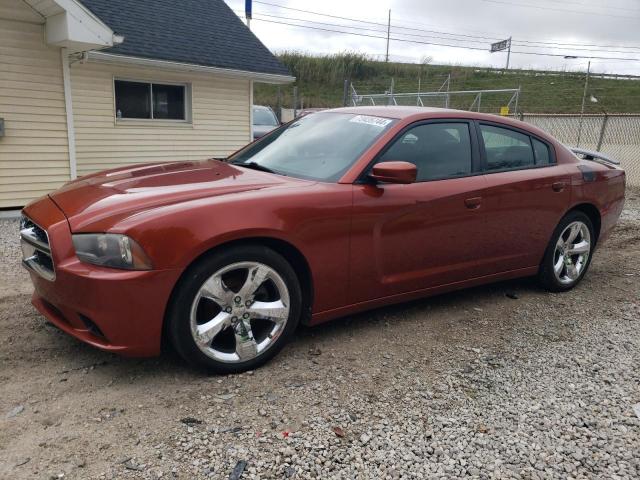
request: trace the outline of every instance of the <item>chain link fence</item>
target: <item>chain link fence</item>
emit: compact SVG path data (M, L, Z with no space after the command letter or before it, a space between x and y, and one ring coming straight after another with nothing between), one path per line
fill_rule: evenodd
M521 115L521 119L546 131L559 140L569 146L575 146L604 153L621 162L621 166L625 169L628 185L640 186L640 114L586 114L582 116L578 114L540 114L526 113Z

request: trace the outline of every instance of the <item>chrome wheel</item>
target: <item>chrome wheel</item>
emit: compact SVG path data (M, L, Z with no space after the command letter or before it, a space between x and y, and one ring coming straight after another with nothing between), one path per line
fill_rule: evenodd
M206 280L199 289L191 305L190 316L191 333L198 348L206 355L218 361L229 363L239 363L253 359L271 347L282 333L287 323L290 313L289 291L283 279L273 268L258 262L240 262L223 267Z
M565 285L573 283L577 281L587 265L591 249L591 237L589 229L587 225L580 221L574 221L565 228L559 237L555 248L553 260L553 270L556 278L560 283Z

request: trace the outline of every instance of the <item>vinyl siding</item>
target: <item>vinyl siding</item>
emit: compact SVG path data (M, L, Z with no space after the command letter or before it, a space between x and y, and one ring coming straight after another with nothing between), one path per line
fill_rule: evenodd
M94 63L72 64L71 70L78 176L96 171L136 163L194 160L225 156L247 143L250 134L249 115L249 81L191 72L185 73L168 72L164 70ZM174 123L158 120L135 120L115 121L113 83L114 78L156 82L189 84L191 89L191 121L187 123Z
M44 42L44 27L36 22L42 21L25 3L12 0L0 0L0 116L5 121L5 136L0 138L0 208L17 207L58 187L70 178L65 109L60 50L46 46Z

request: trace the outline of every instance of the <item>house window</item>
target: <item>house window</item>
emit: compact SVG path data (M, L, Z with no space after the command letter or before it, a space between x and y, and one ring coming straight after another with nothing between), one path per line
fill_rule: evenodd
M116 119L148 119L171 120L187 120L187 87L183 85L177 85L119 80L115 80L114 84L116 109Z

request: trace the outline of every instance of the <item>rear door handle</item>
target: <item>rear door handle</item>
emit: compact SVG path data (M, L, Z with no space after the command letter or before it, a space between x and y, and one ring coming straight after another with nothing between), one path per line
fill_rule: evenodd
M566 185L567 184L563 181L560 181L552 183L552 188L555 192L559 192L563 191Z
M467 208L472 209L477 209L481 206L482 198L483 197L473 197L471 198L466 198L464 202Z

